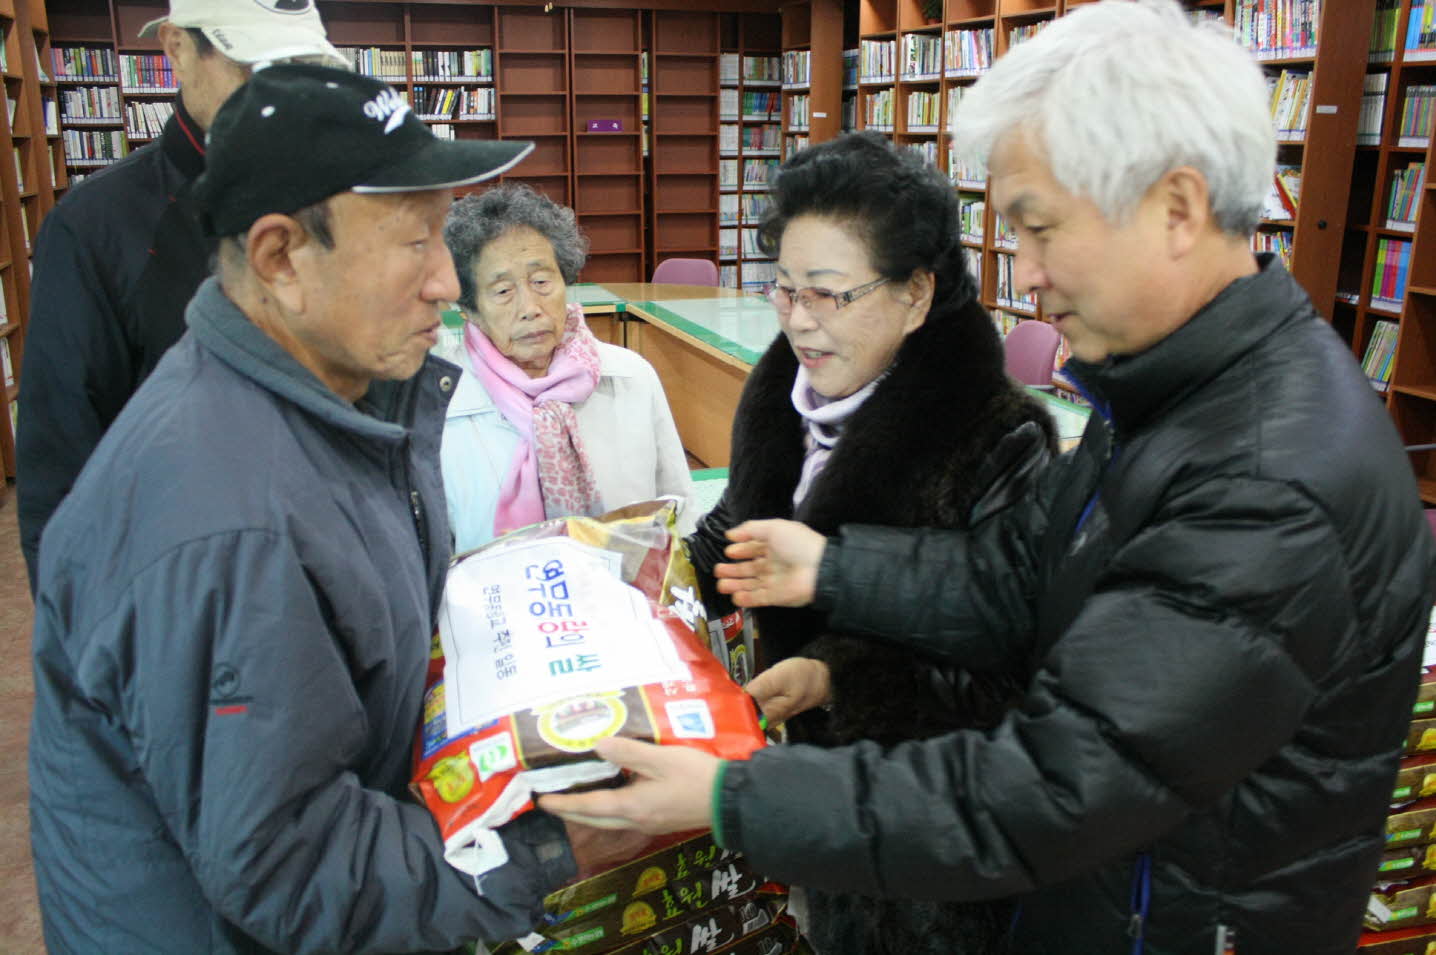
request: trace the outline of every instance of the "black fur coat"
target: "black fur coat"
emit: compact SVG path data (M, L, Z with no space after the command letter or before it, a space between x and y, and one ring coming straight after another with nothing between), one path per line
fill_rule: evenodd
M722 558L725 530L751 518L791 517L829 535L845 523L962 528L1018 495L1054 448L1053 430L1044 409L1004 374L1001 343L986 312L970 299L965 305L934 314L902 344L892 370L848 421L825 466L795 514L791 502L804 459L803 424L789 397L799 365L783 335L774 341L748 378L735 416L729 482L723 497L688 540L710 610L732 606L712 588L711 567ZM824 632L822 616L812 611L769 608L757 612L760 666L798 654L825 660L831 669L832 705L789 722L790 738L829 747L867 738L886 745L994 723L1022 683L1017 675L946 673L911 653L878 643ZM1009 919L1006 903L950 904L809 891L811 934L820 955L870 955L874 953L973 955L998 950Z

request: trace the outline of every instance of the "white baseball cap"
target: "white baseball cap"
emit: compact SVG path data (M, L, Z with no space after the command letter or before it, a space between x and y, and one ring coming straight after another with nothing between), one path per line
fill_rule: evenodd
M147 22L138 33L140 37L154 36L162 23L168 22L178 27L199 29L222 54L237 62L249 64L305 56L328 56L343 64L345 60L326 38L326 32L313 0L170 0L169 15Z

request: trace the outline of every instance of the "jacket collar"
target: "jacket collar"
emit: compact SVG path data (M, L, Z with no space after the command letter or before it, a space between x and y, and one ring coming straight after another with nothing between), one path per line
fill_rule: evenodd
M198 177L205 169L205 131L199 127L184 105L183 96L179 94L174 101L175 111L163 128L160 141L167 158L190 180Z
M395 445L407 438L407 428L398 422L408 404L400 395L407 383L375 382L357 405L345 401L266 334L227 297L214 276L202 283L185 312L186 322L200 344L244 377L328 424L364 438ZM430 355L419 375L425 377L456 376L459 370L449 363Z
M1273 253L1258 254L1259 272L1232 282L1182 326L1144 352L1129 356L1110 357L1099 365L1070 358L1064 367L1099 407L1105 403L1111 421L1124 431L1133 429L1178 403L1293 318L1307 300L1305 294Z

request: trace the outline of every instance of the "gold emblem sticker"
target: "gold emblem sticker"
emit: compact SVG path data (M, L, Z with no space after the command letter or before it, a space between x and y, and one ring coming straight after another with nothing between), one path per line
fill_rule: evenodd
M626 935L640 934L648 931L656 925L657 917L652 907L645 902L637 901L631 903L624 909L621 920L621 934Z
M540 738L554 748L565 752L578 753L590 751L598 740L615 735L625 724L628 715L621 691L571 698L537 710L537 728Z

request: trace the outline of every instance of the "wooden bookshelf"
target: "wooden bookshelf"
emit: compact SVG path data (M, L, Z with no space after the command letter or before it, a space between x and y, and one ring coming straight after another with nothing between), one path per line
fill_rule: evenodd
M861 37L867 41L897 37L898 71L903 69L903 38L941 32L943 73L936 87L940 98L937 162L959 191L961 203L981 212L971 217L981 229L964 231L964 243L978 278L982 301L993 313L996 324L1005 331L1022 318L1044 318L1038 305L1008 287L1016 242L987 203L986 183L977 171L959 169L948 132L960 95L990 66L981 54L962 56L960 50L981 51L987 43L995 59L1057 18L1096 0L946 0L940 27L923 17L919 0L861 0ZM1322 4L1317 47L1312 55L1258 57L1274 77L1282 70L1310 72L1312 87L1304 137L1281 145L1279 160L1300 170L1302 200L1292 221L1264 222L1259 233L1284 233L1292 250L1288 268L1328 316L1336 297L1337 273L1330 265L1338 259L1342 236L1336 224L1345 220L1352 179L1352 168L1363 71L1374 0ZM899 75L894 81L894 141L915 147L928 142L928 132L909 129L906 104L914 93L933 90L930 79L910 80ZM1183 0L1193 14L1207 13L1235 25L1240 8L1253 0ZM860 84L858 126L869 127L866 104L889 87L873 80Z
M1387 395L1389 409L1406 446L1416 448L1410 454L1423 503L1436 506L1436 451L1421 446L1436 444L1436 194L1431 178L1434 137L1427 136L1424 148L1400 137L1402 111L1411 87L1436 85L1436 62L1430 53L1408 54L1406 43L1411 0L1400 0L1395 48L1388 60L1373 52L1367 73L1387 76L1378 145L1359 147L1342 263L1342 279L1347 282L1360 275L1354 301L1342 300L1337 308L1351 323L1353 348L1363 356L1377 320L1399 321ZM1377 247L1382 240L1410 241L1409 268L1399 316L1372 301L1379 281ZM1415 214L1411 231L1391 227L1387 214L1395 172L1424 162L1427 178L1414 200Z
M841 132L844 103L843 53L848 32L856 29L856 18L846 17L842 0L800 0L781 7L783 54L808 53L807 77L784 83L783 146L785 158L810 143L822 142L835 137Z
M571 45L570 74L573 79L572 118L575 185L573 206L590 241L590 254L582 278L594 282L627 282L644 280L652 269L645 264L644 131L642 124L642 88L645 69L642 14L637 10L569 9Z
M655 264L671 257L701 258L718 261L718 64L720 53L720 19L717 13L670 10L649 11L650 80L649 260Z
M1379 85L1379 112L1371 103L1375 128L1366 127L1366 135L1358 138L1338 274L1338 287L1332 313L1333 323L1351 344L1355 354L1364 360L1385 324L1401 322L1400 294L1395 303L1380 297L1384 246L1412 242L1416 229L1415 219L1390 214L1396 176L1411 173L1428 160L1429 137L1421 145L1400 136L1402 113L1413 87L1436 85L1436 62L1408 57L1405 42L1411 0L1390 0L1376 5L1388 8L1386 23L1394 27L1393 46L1385 51L1373 27L1363 83ZM1372 379L1380 391L1397 378L1397 364L1393 361L1383 382L1379 374ZM1393 414L1404 400L1392 396ZM1423 206L1418 196L1411 213L1418 213ZM1406 367L1408 385L1415 369ZM1433 245L1428 242L1425 253L1430 256Z
M769 200L769 182L781 156L783 79L782 72L780 17L772 14L728 14L722 20L723 43L720 61L719 244L721 285L757 291L773 279L772 258L757 250L757 227Z
M0 378L0 459L6 478L15 474L14 412L23 366L25 333L28 322L31 241L54 203L58 190L51 134L45 123L45 104L54 100L55 84L41 66L49 59L50 29L46 8L37 0L0 0L0 19L5 57L3 79L9 107L0 123L0 135L11 144L13 159L0 163L0 301L0 345L8 354L13 383ZM58 189L63 190L65 180L60 177Z

